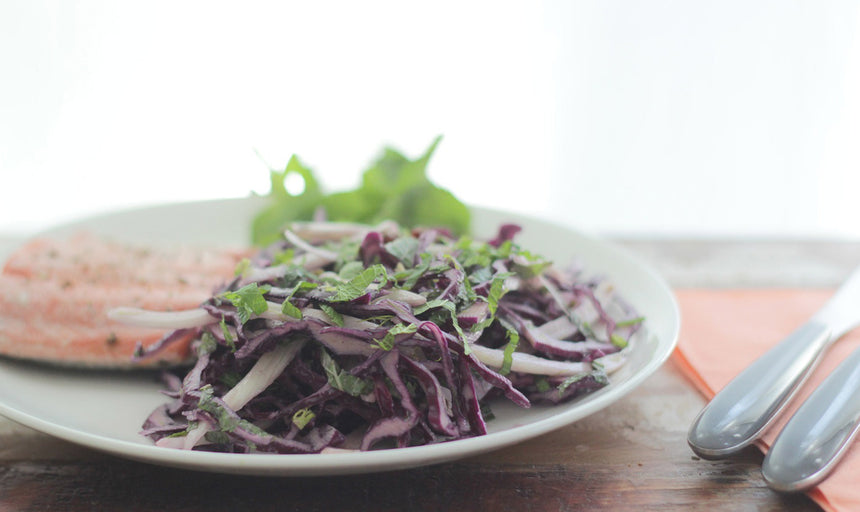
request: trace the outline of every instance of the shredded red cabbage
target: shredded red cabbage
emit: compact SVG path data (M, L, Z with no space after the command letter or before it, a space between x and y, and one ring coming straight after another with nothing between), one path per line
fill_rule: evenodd
M193 330L196 361L182 379L169 374L165 394L172 400L155 410L144 423L142 433L163 446L224 452L318 453L333 448L361 449L423 445L486 434L489 408L494 397L510 400L523 408L535 403L560 403L605 386L611 373L624 359L604 357L624 349L642 321L626 306L609 313L610 304L618 305L607 282L583 278L580 270L563 271L513 242L520 226L502 225L496 237L486 242L451 238L447 233L430 229L406 231L389 224L375 228L344 224L344 230L318 229L316 223L304 223L237 270L237 278L200 307L209 315L184 315L188 324L172 331L154 346L140 350L136 357L149 357ZM123 310L116 315L128 322L153 323L147 312ZM339 232L334 240L327 233Z

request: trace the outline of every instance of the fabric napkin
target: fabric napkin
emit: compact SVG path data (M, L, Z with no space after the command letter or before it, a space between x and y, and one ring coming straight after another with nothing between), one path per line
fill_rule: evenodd
M822 306L835 290L827 289L681 289L675 291L681 309L682 323L678 346L673 357L687 378L709 399L745 367L803 323ZM828 479L807 494L826 511L860 510L860 447L855 444ZM757 444L765 453L789 417L820 382L854 349L860 346L860 329L853 331L835 343L820 362L815 371L785 412Z

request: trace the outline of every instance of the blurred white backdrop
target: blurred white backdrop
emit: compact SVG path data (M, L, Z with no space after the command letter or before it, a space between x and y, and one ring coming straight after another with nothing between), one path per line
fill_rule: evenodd
M145 204L235 196L267 191L267 166L282 167L295 152L315 170L330 191L354 187L364 166L387 143L416 156L439 134L445 136L430 166L430 177L469 203L524 212L608 235L860 236L860 1L698 1L392 2L142 2L7 0L0 4L0 232L26 233L89 214Z

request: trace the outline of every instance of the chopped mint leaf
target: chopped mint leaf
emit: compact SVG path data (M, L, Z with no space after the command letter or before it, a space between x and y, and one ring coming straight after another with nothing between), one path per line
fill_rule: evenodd
M301 310L289 301L297 294L306 291L316 289L319 285L316 283L306 281L302 281L295 285L295 286L290 294L284 301L281 309L283 314L298 319L304 318L303 317Z
M422 277L431 272L430 264L431 256L425 253L421 255L421 262L413 268L400 271L394 274L393 278L396 282L401 283L402 288L409 290L413 288Z
M220 323L220 327L226 343L232 351L236 351L235 341L231 332L227 324L224 316L222 315Z
M273 265L292 264L295 256L295 248L288 248L281 251L276 252L273 256Z
M401 236L385 244L385 248L390 254L394 256L408 268L414 266L414 261L418 248L419 242L417 238L410 236Z
M354 300L364 294L368 286L376 280L381 280L383 285L387 282L387 271L383 265L378 264L367 268L348 282L337 287L336 295L330 300L338 302Z
M479 267L488 268L492 262L492 258L486 251L469 249L463 251L460 255L462 263L461 263L464 268Z
M217 347L217 341L213 335L209 332L205 331L200 338L200 342L197 348L198 357L206 354L210 354L214 352Z
M483 330L489 327L496 319L494 315L490 315L482 321L473 325L470 330L471 332L475 333Z
M222 296L231 302L237 309L237 313L242 324L246 323L252 315L259 315L268 310L268 305L263 295L272 288L267 285L259 286L255 283L251 283L242 287L235 291L224 292Z
M339 327L343 327L344 321L342 315L338 312L331 306L327 304L320 304L320 309L328 316L332 323Z
M471 248L473 243L473 239L469 234L465 234L460 236L455 243L454 246L457 250L463 250Z
M305 408L297 411L293 414L292 419L292 423L300 430L304 428L317 416L309 408Z
M493 278L487 299L490 313L494 316L498 308L498 303L507 291L504 286L506 279L512 274L508 273L500 273Z
M415 315L419 315L428 311L432 309L443 307L449 310L454 309L454 304L450 301L443 299L436 299L425 302L425 304L415 307L413 311Z
M615 323L616 327L625 327L633 325L644 322L645 318L644 316L634 318L617 322Z
M375 339L374 342L378 347L386 351L389 351L393 349L395 340L394 335L390 334L391 333L387 333L383 338Z
M560 395L570 386L576 383L589 376L589 373L579 373L566 378L562 383L557 386L557 389Z
M529 262L528 264L514 264L512 267L515 272L524 278L528 279L540 275L545 270L552 265L551 261L542 260L540 261Z
M543 393L550 390L551 386L549 382L546 377L539 377L535 379L536 391Z
M591 377L598 383L602 385L608 384L608 375L603 371L603 366L595 361L591 363L595 370L590 373L582 373L571 376L567 378L560 384L557 387L559 394L561 394L570 386L586 378Z
M321 349L321 357L320 361L327 378L329 385L334 388L356 397L370 392L374 386L372 382L352 375L346 371L342 370L326 350Z
M511 254L514 246L512 240L505 240L498 246L496 251L499 258L504 259L508 258Z
M500 273L494 277L486 299L488 303L489 314L487 318L471 327L471 332L477 332L487 328L495 321L499 301L507 291L504 287L505 281L512 273ZM516 332L512 327L506 324L505 326L509 332Z
M414 324L405 324L399 323L389 329L383 338L375 340L375 343L381 348L387 351L389 351L393 349L395 341L395 337L400 334L409 334L417 332L417 326Z
M241 427L242 429L261 436L271 436L255 424L234 415L218 402L213 399L214 395L213 390L211 385L206 385L200 388L201 396L198 401L198 408L209 413L215 418L218 423L218 427L222 433L230 433Z
M478 299L478 295L473 289L471 281L467 279L465 279L461 282L461 286L457 297L458 301L461 305L466 304L471 304Z
M493 270L488 266L481 266L470 274L469 279L472 283L479 284L491 280L493 276ZM463 266L468 268L468 266L464 264Z
M446 320L450 320L462 343L464 348L464 352L467 356L472 352L464 332L458 322L456 305L452 301L443 299L435 299L417 307L413 310L416 315L419 315L433 309L441 308L447 311Z
M208 384L200 388L201 395L198 401L198 408L210 413L218 422L219 426L223 431L230 432L234 431L238 425L238 421L233 417L219 404L213 400L214 392L212 385Z
M280 286L287 287L294 287L304 282L309 282L316 278L314 275L303 267L295 264L289 264L284 275L280 280Z
M580 331L584 335L588 338L597 339L597 336L589 322L583 320L574 312L572 310L568 316L574 324Z
M302 313L300 309L287 300L285 300L282 305L281 309L283 314L290 317L298 319L302 319Z
M513 360L513 355L518 345L520 337L516 330L507 327L506 332L506 338L508 341L505 347L503 357L503 362L500 371L501 375L506 375L510 373Z
M297 294L316 289L320 286L317 283L305 281L302 281L295 285L293 290L290 295L291 297Z
M359 275L364 270L364 266L362 262L354 260L346 263L340 267L338 274L340 278L344 281L349 281L353 279Z
M628 345L628 341L623 337L617 334L613 333L610 337L611 343L617 347L624 348Z
M481 401L479 405L482 416L485 421L490 421L495 419L496 417L489 403L485 401Z

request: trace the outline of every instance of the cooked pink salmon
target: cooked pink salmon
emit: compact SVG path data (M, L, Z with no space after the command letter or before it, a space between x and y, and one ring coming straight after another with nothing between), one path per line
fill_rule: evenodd
M128 306L165 311L195 308L209 297L215 288L231 279L238 261L250 255L250 250L187 247L147 248L120 243L83 232L61 239L37 238L25 244L9 257L0 276L0 354L13 357L69 365L96 367L127 367L181 362L189 358L189 340L171 345L155 359L135 364L131 360L138 341L145 346L155 342L166 333L161 330L128 326L109 320L106 312L114 307Z

